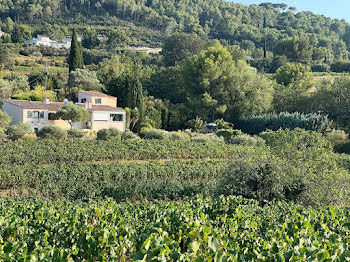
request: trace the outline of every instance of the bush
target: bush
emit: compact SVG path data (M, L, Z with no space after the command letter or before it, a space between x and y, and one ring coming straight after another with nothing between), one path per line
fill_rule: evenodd
M334 145L344 144L348 142L348 135L342 130L333 130L325 133L325 137Z
M13 141L16 141L24 137L24 135L30 132L31 131L31 127L27 124L23 123L19 123L19 124L7 127L5 132L7 136L7 138Z
M85 134L83 130L75 128L68 130L68 132L67 132L69 137L72 138L83 138Z
M144 134L144 139L156 139L163 140L169 138L169 133L163 130L157 129L150 129L149 132L145 133Z
M172 140L190 140L190 136L186 134L178 133L180 132L172 131L174 132L169 132L169 139Z
M350 64L349 62L345 62L337 61L339 62L332 63L330 67L331 71L334 72L340 73L343 72L350 72Z
M58 140L63 139L67 137L67 132L63 129L57 126L46 126L42 128L37 132L37 137L41 139L53 139Z
M122 140L126 140L131 139L139 138L136 134L129 130L128 130L124 132L122 132L121 137Z
M330 66L327 64L316 64L311 67L312 72L329 72L330 70Z
M255 151L248 151L237 159L233 160L222 180L219 185L217 194L234 195L240 195L258 200L262 204L273 199L291 201L310 206L314 206L326 204L337 205L346 205L349 200L349 182L350 176L349 172L340 166L329 151L324 151L320 154L316 151L312 154L308 154L307 149L299 149L300 153L296 155L295 151L291 151L287 154L279 155L274 151L270 152L264 148L260 148Z
M316 152L324 153L325 152L331 152L333 148L331 143L321 134L316 132L303 130L298 128L294 130L283 130L281 129L277 131L268 131L260 134L260 137L264 139L267 145L277 154L281 156L290 156L290 154L301 154L304 158L306 152L310 152L310 158L313 153L316 158ZM296 157L297 155L292 156Z
M224 141L223 137L219 137L213 134L209 135L198 135L191 137L191 141L203 143L220 143L224 142Z
M225 129L221 129L215 134L219 137L223 137L226 142L230 141L231 139L235 137L243 134L241 130Z
M230 141L231 145L232 144L248 146L261 146L265 145L265 141L262 138L258 137L253 137L249 135L245 134L234 137Z
M233 161L229 168L226 176L224 177L218 192L219 194L232 195L240 195L244 197L258 200L261 203L276 199L285 199L284 192L286 185L285 173L282 168L283 166L282 161L271 154L267 153L261 154L247 155Z
M6 137L5 132L3 128L0 128L0 142L4 140Z
M23 141L30 142L34 142L36 140L37 136L33 133L31 134L25 134L22 139Z
M293 113L283 112L278 114L274 113L267 114L251 117L237 122L237 127L245 133L253 135L258 134L267 130L276 131L280 129L290 129L301 128L307 130L315 131L324 133L329 129L333 122L326 116L314 113L309 114Z
M114 128L109 128L107 129L103 129L98 131L97 134L97 139L100 140L107 140L113 138L121 137L120 133L121 133L118 129Z

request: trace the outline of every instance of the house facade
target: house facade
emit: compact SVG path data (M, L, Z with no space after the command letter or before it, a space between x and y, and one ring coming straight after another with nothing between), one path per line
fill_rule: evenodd
M90 117L89 121L76 123L73 127L75 128L92 130L97 131L103 129L112 127L124 132L126 125L126 111L117 107L117 98L97 92L85 91L80 91L78 95L79 101L76 105L86 108L89 113ZM43 102L39 101L33 101L8 99L3 101L3 111L12 117L11 126L22 122L30 125L33 130L38 130L45 126L49 125L58 126L65 129L70 129L70 126L67 121L61 120L55 120L55 114L59 109L65 105L65 102L52 102L46 99Z

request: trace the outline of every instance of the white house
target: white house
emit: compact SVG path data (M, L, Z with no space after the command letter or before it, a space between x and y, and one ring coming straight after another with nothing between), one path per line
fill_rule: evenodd
M86 122L80 122L75 124L74 128L95 130L97 131L106 128L114 127L123 132L125 131L126 123L126 111L117 107L117 98L97 92L87 91L79 91L79 101L76 105L86 108L90 115L90 119ZM52 102L47 99L43 102L39 101L32 101L22 100L8 99L3 101L3 111L12 117L11 125L13 125L21 122L29 124L33 130L38 130L47 125L52 125L61 127L69 130L70 126L65 120L55 120L54 114L66 103L62 102Z
M64 48L69 49L71 45L71 40L69 39L65 39L61 41L58 41L52 40L48 37L40 35L36 36L38 37L31 39L33 40L28 40L23 43L26 45L47 46L59 49Z

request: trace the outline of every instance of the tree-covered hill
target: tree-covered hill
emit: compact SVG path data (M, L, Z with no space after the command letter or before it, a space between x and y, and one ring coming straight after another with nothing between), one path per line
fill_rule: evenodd
M0 16L3 21L3 31L8 31L12 28L8 24L8 16L13 21L36 24L41 24L41 30L45 32L44 27L55 22L59 24L70 23L75 20L66 19L79 16L78 20L94 24L97 20L99 25L109 25L113 26L120 25L120 20L131 22L137 26L143 26L156 31L161 34L166 35L179 31L189 33L195 33L203 37L216 38L225 40L231 44L238 43L254 52L256 48L263 48L266 36L267 48L271 52L279 41L288 37L305 35L312 46L319 49L314 55L332 56L332 60L347 57L347 50L350 50L350 25L343 21L327 18L321 15L316 15L310 12L298 12L292 7L282 4L265 4L248 6L221 0L91 0L84 1L72 0L37 0L33 1L13 0L0 0ZM327 50L331 50L331 54L324 54Z

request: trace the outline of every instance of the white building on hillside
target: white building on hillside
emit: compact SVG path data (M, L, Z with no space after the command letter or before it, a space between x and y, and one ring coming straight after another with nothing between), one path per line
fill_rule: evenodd
M38 37L31 39L33 40L28 40L23 43L26 45L47 46L50 47L57 48L59 48L57 49L64 48L69 49L71 45L71 40L69 39L65 39L61 41L58 41L52 40L48 37L40 35L36 36Z

